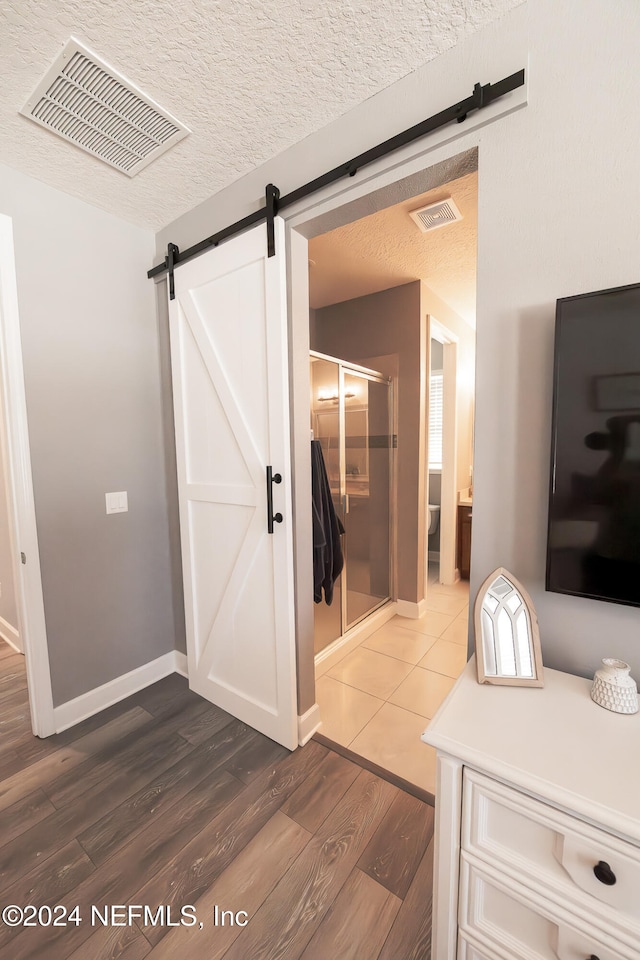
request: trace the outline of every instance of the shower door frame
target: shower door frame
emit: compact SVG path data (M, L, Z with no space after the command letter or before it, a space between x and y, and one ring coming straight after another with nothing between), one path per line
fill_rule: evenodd
M347 615L348 574L347 568L348 554L348 540L344 554L345 561L341 575L341 585L340 634L323 649L316 656L343 640L349 632L381 608L395 599L395 500L396 479L395 474L395 439L397 434L395 421L394 380L380 372L364 366L310 349L309 356L316 359L337 364L338 368L338 408L340 516L344 524L347 512L346 469L346 436L345 371L366 380L381 383L388 386L389 436L389 594L352 622L348 624Z

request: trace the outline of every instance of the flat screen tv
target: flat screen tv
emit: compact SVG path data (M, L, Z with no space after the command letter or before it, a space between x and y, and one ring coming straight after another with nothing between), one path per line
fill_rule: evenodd
M556 322L552 446L546 580L546 590L640 607L640 284L628 286L557 300Z

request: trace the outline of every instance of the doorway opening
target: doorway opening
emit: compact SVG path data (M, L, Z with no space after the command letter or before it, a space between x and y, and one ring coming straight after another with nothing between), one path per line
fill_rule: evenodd
M314 612L316 698L321 714L320 735L418 790L435 793L435 754L420 741L420 735L466 664L468 629L468 592L458 546L460 506L466 504L472 484L477 210L477 152L452 176L445 175L429 189L392 203L371 214L309 238L309 341L311 349L311 402L313 435L331 433L333 445L324 439L330 470L339 468L339 417L347 411L349 399L339 393L340 373L334 373L335 386L322 397L320 373L359 365L390 382L394 408L391 423L390 518L388 544L389 594L369 609L366 604L354 625L347 616L341 628L342 594L336 609L316 604ZM409 214L450 197L463 217L442 229L421 233ZM345 495L364 466L344 453L343 474L332 483L334 506L344 523ZM373 548L376 511L362 515L361 541ZM349 591L349 546L344 581ZM368 436L362 424L355 434Z

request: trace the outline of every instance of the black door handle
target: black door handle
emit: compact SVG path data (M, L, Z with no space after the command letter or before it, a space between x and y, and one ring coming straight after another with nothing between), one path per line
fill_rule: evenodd
M266 470L267 500L267 519L268 533L273 535L274 529L274 523L280 523L284 520L281 512L273 513L273 483L280 484L283 478L280 473L273 473L271 465L267 465Z

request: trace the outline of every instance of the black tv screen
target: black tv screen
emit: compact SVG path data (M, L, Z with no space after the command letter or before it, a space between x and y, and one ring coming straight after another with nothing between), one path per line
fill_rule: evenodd
M557 300L556 321L552 448L546 582L548 591L640 606L640 283L630 286Z

